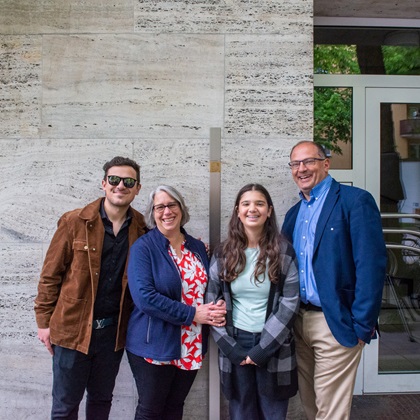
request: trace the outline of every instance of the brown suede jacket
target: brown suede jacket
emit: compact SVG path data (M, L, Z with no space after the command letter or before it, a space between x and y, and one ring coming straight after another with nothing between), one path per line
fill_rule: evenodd
M50 335L51 343L87 354L91 338L94 303L99 279L104 232L104 228L100 213L100 206L102 197L81 209L77 209L66 213L59 219L57 230L53 237L45 258L38 287L38 294L35 300L36 321L39 328L50 328ZM127 275L125 269L122 281L122 291L118 329L116 344L116 350L124 348L128 321L133 305L127 285ZM129 246L133 244L136 239L147 231L143 216L138 212L130 207L133 216L129 229Z

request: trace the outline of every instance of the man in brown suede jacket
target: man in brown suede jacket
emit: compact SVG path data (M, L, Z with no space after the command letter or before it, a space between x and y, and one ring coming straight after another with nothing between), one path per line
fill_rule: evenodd
M51 419L77 419L80 401L87 390L86 420L105 420L109 418L115 381L124 349L127 325L132 306L131 298L127 287L126 262L130 245L147 230L143 216L129 205L141 189L139 164L130 159L117 156L103 166L105 174L101 184L106 196L89 204L85 207L68 212L61 217L45 258L38 287L38 294L35 300L35 310L38 329L38 337L53 357L53 398Z

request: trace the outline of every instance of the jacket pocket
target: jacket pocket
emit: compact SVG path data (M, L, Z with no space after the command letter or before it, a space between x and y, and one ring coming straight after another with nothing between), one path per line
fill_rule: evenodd
M350 310L355 298L355 290L353 289L340 289L339 292L340 300L342 305L346 307L349 311Z
M72 270L76 271L85 272L89 272L89 259L88 246L86 241L78 240L73 241L73 253Z
M63 293L61 293L55 309L50 321L50 326L51 330L55 330L61 337L72 336L80 331L81 320L85 318L86 299L78 299L67 296Z

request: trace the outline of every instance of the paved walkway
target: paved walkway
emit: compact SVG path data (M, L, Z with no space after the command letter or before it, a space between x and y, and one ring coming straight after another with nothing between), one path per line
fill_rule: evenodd
M395 394L391 395L372 395L354 396L352 405L351 420L416 420L420 419L420 394ZM299 398L293 398L290 404L287 420L306 420L299 402Z
M373 395L355 396L353 399L351 420L418 420L420 417L420 394L396 394L392 395Z

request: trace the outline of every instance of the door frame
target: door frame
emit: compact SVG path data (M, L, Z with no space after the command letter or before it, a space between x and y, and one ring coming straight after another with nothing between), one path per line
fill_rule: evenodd
M411 102L420 103L420 84L418 76L353 75L314 75L314 87L349 87L353 89L353 165L351 170L330 170L330 174L339 182L346 183L365 189L373 195L379 207L380 191L380 102L401 103ZM403 374L378 374L379 340L372 340L371 344L365 347L357 375L354 394L420 392L420 374L407 373Z

